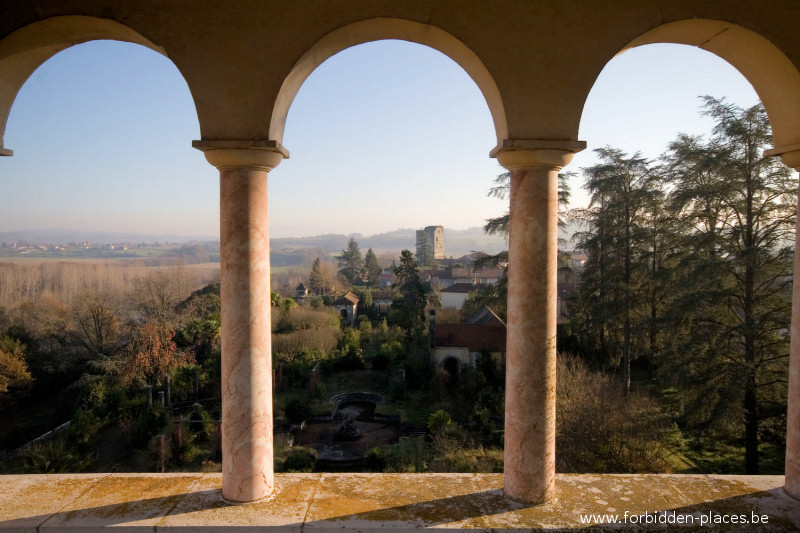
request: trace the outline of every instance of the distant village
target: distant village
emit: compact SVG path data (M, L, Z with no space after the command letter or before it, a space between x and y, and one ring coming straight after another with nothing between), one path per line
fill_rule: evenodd
M418 274L428 300L430 348L432 361L440 368L457 363L474 366L480 353L490 353L499 365L505 356L506 328L503 318L487 305L482 305L473 311L465 314L465 303L483 290L505 282L507 261L493 261L486 265L486 253L476 252L456 258L446 258L444 226L429 226L416 232L416 246L415 259L419 265ZM383 267L375 283L371 285L365 276L361 276L347 291L328 297L328 303L336 309L344 324L355 326L358 315L367 314L361 301L369 291L370 312L376 320L388 317L391 307L397 296L397 281L393 266ZM587 258L584 253L562 252L559 257L558 288L558 322L569 320L567 301L580 282L580 277ZM316 295L304 281L296 286L293 298L299 305L307 305ZM437 314L443 312L448 315L445 323L437 323Z
M111 242L73 241L52 243L27 240L0 241L0 259L12 260L17 259L133 259L139 258L154 260L162 257L165 262L174 261L178 258L186 263L219 262L219 243L213 241L184 243L172 242Z
M55 254L81 250L115 250L128 251L130 243L110 244L92 243L87 241L79 242L71 242L64 244L32 244L14 241L10 243L4 242L0 243L0 250L12 254L25 255L36 254L42 252L50 252ZM150 246L143 243L138 246Z

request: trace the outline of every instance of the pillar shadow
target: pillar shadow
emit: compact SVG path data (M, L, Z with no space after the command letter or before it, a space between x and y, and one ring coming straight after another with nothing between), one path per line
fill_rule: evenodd
M765 491L761 491L684 506L663 509L643 515L625 518L620 514L620 519L609 524L586 525L584 529L588 531L608 530L659 531L700 531L708 533L714 531L779 532L800 532L800 502L788 495L782 487Z
M149 498L112 504L4 520L0 509L0 531L60 527L72 529L109 527L126 525L126 532L138 529L130 523L145 520L154 520L156 524L139 526L142 530L153 531L162 516L173 517L229 508L257 516L257 509L247 510L248 505L238 506L222 501L220 489L211 489L161 497ZM347 529L347 522L371 523L373 527L400 522L416 527L429 527L487 516L487 511L502 512L519 510L529 506L504 497L501 489L487 491L425 501L357 513L348 513L320 520L305 522L289 522L266 527L297 528L324 525ZM234 524L210 523L207 527L215 531L226 527L236 528ZM277 493L272 501L281 502L281 494Z

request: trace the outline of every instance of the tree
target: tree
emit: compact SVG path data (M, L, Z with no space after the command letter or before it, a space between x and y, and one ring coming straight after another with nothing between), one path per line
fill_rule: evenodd
M416 252L415 260L418 266L423 268L434 267L435 265L434 252L426 234L423 230L417 233Z
M364 267L364 262L358 244L352 236L348 242L346 247L337 258L340 268L339 272L352 284L359 280Z
M463 305L461 313L462 317L467 318L484 306L488 307L498 315L501 319L505 320L507 316L507 276L504 275L502 279L495 284L483 284L474 292L467 297Z
M102 354L114 343L119 332L118 320L111 305L110 298L104 295L85 293L75 306L73 310L73 317L77 323L83 345L93 354Z
M377 258L371 247L367 252L365 256L364 272L366 281L369 285L376 285L382 272L382 269L378 262Z
M601 160L599 164L583 169L587 179L585 188L592 194L587 221L595 231L582 235L580 247L587 252L587 261L582 291L596 292L598 296L588 310L589 320L603 320L592 329L599 327L601 353L606 360L621 361L624 375L624 389L627 395L630 389L631 337L632 315L639 304L641 267L639 248L644 239L645 208L652 191L653 175L648 162L637 153L630 157L620 150L607 147L594 150ZM619 340L620 330L622 339L609 346L604 342L606 334Z
M792 267L792 248L797 186L789 170L776 159L763 157L763 151L773 144L768 119L761 104L745 109L708 96L704 100L704 114L716 120L710 141L683 136L671 146L667 157L673 189L671 199L677 213L687 224L687 242L695 252L687 257L683 265L686 276L678 302L686 329L692 333L674 348L675 364L700 393L703 401L696 404L709 422L717 418L739 417L728 406L733 402L741 406L744 423L746 473L755 474L759 471L758 447L763 424L785 410L786 384Z
M24 395L33 383L33 379L27 368L25 361L25 346L18 341L7 336L0 337L0 406L4 406L9 402L20 396Z
M580 241L588 256L581 287L576 293L576 325L585 340L584 345L610 362L621 352L628 386L630 358L647 353L659 373L680 389L683 427L701 437L712 432L728 437L731 431L743 431L746 473L759 473L758 447L764 436L784 434L792 264L792 249L797 187L787 168L761 154L772 143L767 116L760 105L745 109L705 96L704 113L716 121L710 140L681 134L662 157L663 165L656 171L647 162L610 148L601 150L602 163L586 170L593 203L585 215L590 224Z
M140 313L142 321L154 320L163 326L172 326L177 319L176 308L189 294L192 281L192 274L186 271L182 263L178 263L164 270L160 269L155 273L143 277L135 282L131 297L136 304Z
M323 262L318 258L316 258L313 263L309 279L309 282L312 292L317 295L326 295L331 291L334 284L335 275L332 266L329 262Z
M393 267L395 281L392 287L400 294L394 300L390 309L390 317L394 323L401 327L406 333L406 342L409 347L414 340L424 337L425 321L425 309L427 305L427 301L422 284L420 280L417 267L412 254L409 250L402 250L399 264Z
M134 339L124 353L125 363L122 377L124 382L129 383L140 380L153 385L165 376L170 371L184 364L194 364L194 356L178 348L173 340L174 334L170 331L162 327L156 321L151 321L137 328Z

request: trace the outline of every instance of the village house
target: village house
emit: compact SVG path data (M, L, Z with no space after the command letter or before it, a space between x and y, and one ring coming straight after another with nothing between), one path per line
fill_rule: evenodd
M456 309L461 310L465 302L469 295L477 291L479 287L471 283L456 283L445 288L440 291L440 304L442 309Z
M503 276L505 270L501 267L487 267L478 269L466 268L453 268L451 277L454 283L467 283L475 285L484 284L496 284Z
M303 282L299 282L301 283L296 287L295 292L295 299L300 303L309 296L309 289L305 286Z
M482 354L492 357L497 367L501 368L504 363L504 358L506 343L506 325L489 307L483 306L461 324L436 324L436 310L429 310L429 331L431 359L437 368L441 367L452 373L453 369L451 361L457 361L459 365L467 365L475 367L479 358Z
M358 304L360 300L356 295L351 292L347 292L347 293L339 297L334 301L333 306L339 313L340 317L344 323L352 326L355 322L356 312Z

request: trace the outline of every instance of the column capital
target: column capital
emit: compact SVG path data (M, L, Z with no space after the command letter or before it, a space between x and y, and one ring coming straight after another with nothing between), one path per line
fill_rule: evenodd
M289 152L278 141L264 140L248 140L197 140L192 142L192 146L197 149L203 151L208 162L219 170L245 168L252 168L268 171L278 166L282 160L289 158Z
M505 139L503 143L492 150L489 156L496 158L501 165L509 170L536 168L545 168L559 170L568 164L576 153L586 148L586 142L573 140L529 139Z
M793 169L800 171L800 144L796 144L792 145L788 145L774 148L764 152L764 157L780 156L783 163Z

